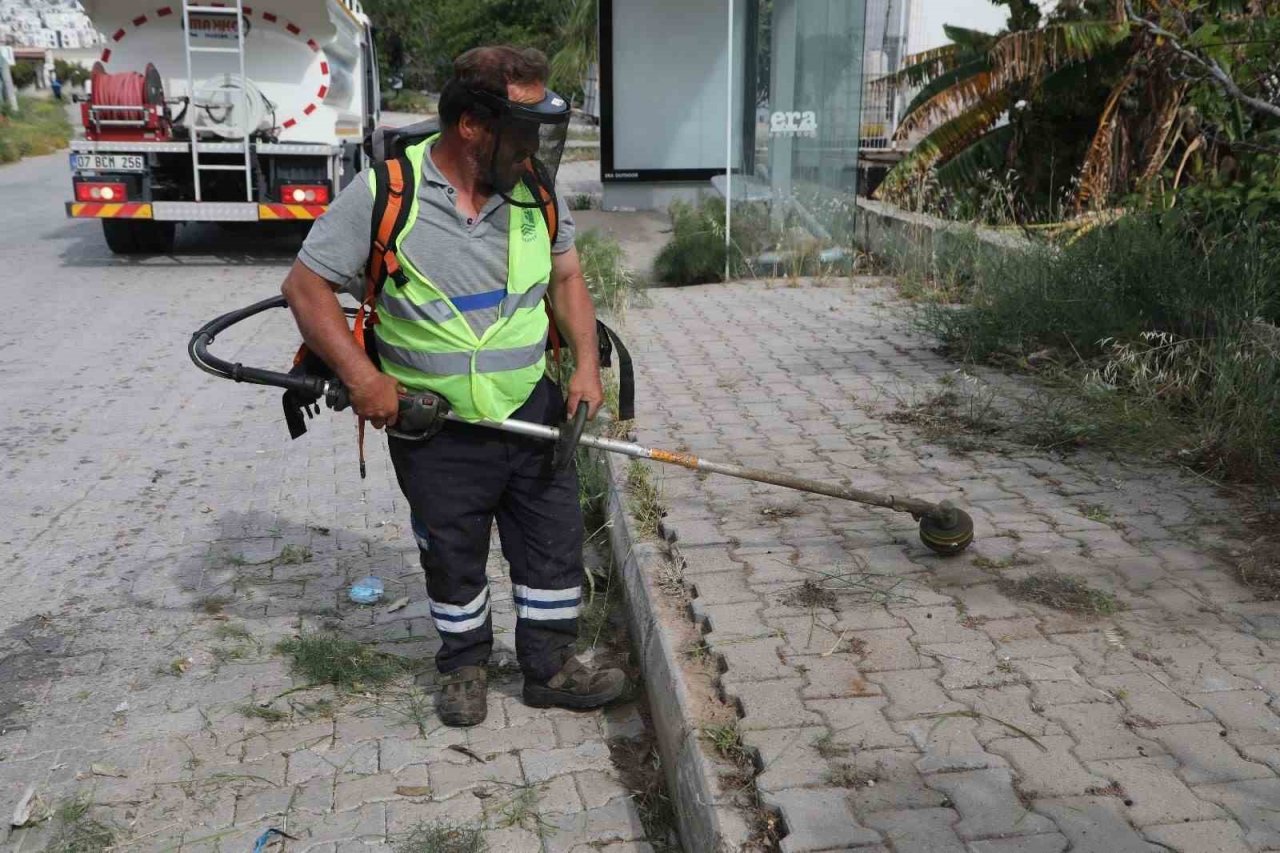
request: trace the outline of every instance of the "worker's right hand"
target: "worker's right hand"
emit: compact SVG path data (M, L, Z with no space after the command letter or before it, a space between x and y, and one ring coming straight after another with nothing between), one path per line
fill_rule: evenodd
M398 416L400 386L394 378L377 370L371 370L367 375L348 385L352 406L357 414L367 419L375 429L381 429L387 425L395 425Z

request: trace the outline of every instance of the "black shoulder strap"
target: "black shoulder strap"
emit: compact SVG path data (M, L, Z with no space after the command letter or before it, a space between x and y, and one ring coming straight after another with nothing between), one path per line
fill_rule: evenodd
M628 350L615 332L601 321L597 320L597 328L600 350L601 366L611 366L612 353L616 351L618 359L619 393L618 411L615 415L619 421L629 421L635 419L634 402L635 396L633 362Z

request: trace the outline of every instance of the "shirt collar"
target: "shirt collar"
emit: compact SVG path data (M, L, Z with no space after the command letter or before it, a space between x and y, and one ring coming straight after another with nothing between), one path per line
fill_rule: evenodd
M435 163L431 151L434 147L435 142L429 148L422 160L422 176L425 181L432 185L448 188L452 186ZM499 194L495 194L489 197L485 204L478 214L481 221L486 218L505 203L505 199Z

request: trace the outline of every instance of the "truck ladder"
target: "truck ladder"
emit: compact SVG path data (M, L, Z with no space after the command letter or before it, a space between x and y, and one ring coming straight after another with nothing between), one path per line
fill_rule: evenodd
M187 71L187 92L192 110L196 109L194 97L193 53L236 54L239 70L241 105L242 109L236 123L247 120L250 112L248 103L249 95L245 73L244 16L242 0L234 0L234 5L224 6L202 5L183 0L183 19L184 47ZM201 201L201 171L243 171L245 179L245 201L253 202L250 128L241 126L242 164L223 164L201 163L199 156L200 144L195 111L190 118L190 143L196 202ZM190 18L192 13L211 15L234 15L236 24L236 47L213 46L194 44Z

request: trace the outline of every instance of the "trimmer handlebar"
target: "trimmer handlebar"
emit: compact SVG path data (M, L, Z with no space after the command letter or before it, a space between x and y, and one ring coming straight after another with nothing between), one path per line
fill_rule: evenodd
M208 349L218 334L247 319L270 309L288 307L284 296L277 296L222 315L211 320L194 333L189 343L188 352L193 362L201 369L215 376L235 381L283 388L317 400L324 397L332 381L323 377L286 373L245 366L237 362L232 363L211 354Z

